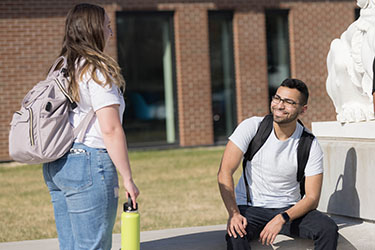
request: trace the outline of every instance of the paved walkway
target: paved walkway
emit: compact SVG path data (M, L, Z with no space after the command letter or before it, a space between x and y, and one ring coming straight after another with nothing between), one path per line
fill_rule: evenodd
M210 226L172 229L141 232L141 250L225 250L226 248L224 237L225 233L225 225ZM340 236L338 250L375 250L375 223L364 222L341 217L333 217L340 229ZM281 250L296 250L313 249L313 244L311 240L295 239L282 235L278 235L273 246L263 246L255 240L252 244L252 249L259 250L263 249L266 250L276 249ZM0 243L0 250L58 250L58 243L57 239L46 239L44 240L38 240L15 242ZM113 250L119 250L121 246L121 238L119 234L113 234Z

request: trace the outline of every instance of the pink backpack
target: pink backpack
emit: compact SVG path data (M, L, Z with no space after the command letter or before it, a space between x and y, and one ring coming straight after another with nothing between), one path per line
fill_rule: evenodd
M68 85L68 81L64 74L67 63L65 57L59 57L52 67L46 79L40 82L31 89L24 98L21 105L21 109L13 114L9 137L9 155L16 161L31 164L36 164L50 162L60 158L71 148L74 141L79 134L78 142L82 142L87 128L95 113L92 109L75 129L69 122L69 112L77 106L68 93L67 89ZM63 65L60 70L54 70L61 60L63 60Z

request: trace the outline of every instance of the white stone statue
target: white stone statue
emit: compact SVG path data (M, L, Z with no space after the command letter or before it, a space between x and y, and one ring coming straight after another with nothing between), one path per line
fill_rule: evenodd
M359 18L349 26L347 30L341 35L340 39L333 39L327 58L328 75L326 83L326 89L335 106L337 115L337 120L342 123L374 120L374 104L372 92L373 86L373 63L375 55L375 0L357 0L357 4L361 9Z

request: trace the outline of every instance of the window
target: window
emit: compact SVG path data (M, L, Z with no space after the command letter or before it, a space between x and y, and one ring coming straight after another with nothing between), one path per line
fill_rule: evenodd
M269 98L270 98L275 94L278 87L283 80L290 77L290 62L289 43L288 20L288 10L266 10L266 24L267 46L268 72Z
M175 85L174 81L173 44L173 13L169 12L152 12L148 13L142 12L118 12L116 20L117 24L117 36L118 60L123 72L126 83L125 99L126 103L126 108L124 116L124 128L126 132L129 146L139 146L159 144L167 144L176 143L176 103L174 91Z
M228 136L232 133L236 123L236 112L235 91L234 68L233 49L232 12L220 11L209 12L209 34L210 56L211 78L212 99L214 134L215 141L226 141Z

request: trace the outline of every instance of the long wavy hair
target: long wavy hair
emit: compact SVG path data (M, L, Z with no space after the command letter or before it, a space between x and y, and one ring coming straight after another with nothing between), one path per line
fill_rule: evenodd
M103 86L110 85L112 88L112 82L124 91L125 86L125 82L118 64L113 58L104 53L105 44L104 29L105 9L96 5L84 3L76 5L67 15L65 26L65 32L62 49L59 56L65 56L67 60L67 73L70 80L69 92L76 103L80 100L79 89L77 80L82 78L85 73L90 73L93 80L97 83ZM99 71L106 77L104 83L98 79L97 71ZM80 63L83 58L85 63Z

